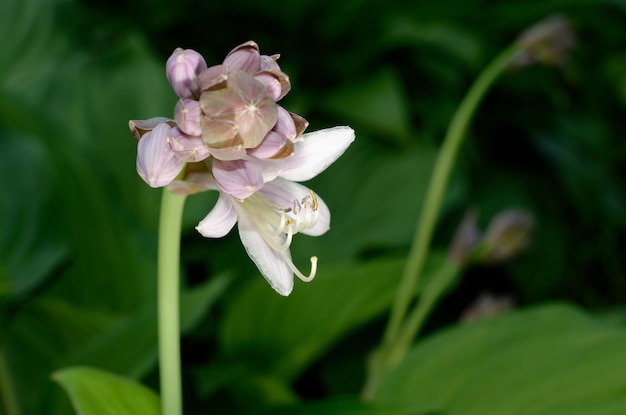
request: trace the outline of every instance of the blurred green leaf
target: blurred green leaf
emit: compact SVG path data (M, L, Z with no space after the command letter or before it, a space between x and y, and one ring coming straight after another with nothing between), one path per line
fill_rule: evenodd
M118 322L109 329L105 331L64 361L63 366L82 365L96 366L117 373L137 379L146 375L156 364L158 353L157 313L156 305L152 304L139 312L126 318L120 318ZM182 334L189 332L207 312L224 291L230 279L228 275L222 274L212 278L202 285L181 293L181 330Z
M335 398L324 401L303 403L298 405L272 408L264 413L282 415L296 414L301 415L315 415L319 414L330 415L405 415L434 414L431 410L425 408L421 410L407 410L391 408L378 405L375 403L365 403L361 401L344 398Z
M389 306L395 293L396 285L404 265L404 259L385 258L364 263L352 264L320 265L317 278L310 285L297 284L292 294L286 298L275 295L262 278L256 276L230 303L223 320L219 338L223 352L229 357L239 359L245 356L252 361L261 361L264 370L289 378L298 374L323 352L340 339L345 337L362 324L383 313ZM442 255L436 252L431 258L425 273L429 274L441 263ZM425 274L424 282L429 279Z
M411 143L411 127L407 99L400 80L396 73L392 70L383 70L372 75L363 82L345 87L336 91L326 98L326 109L345 119L347 123L357 123L372 129L386 139L401 144Z
M626 367L624 363L622 345L626 339L626 329L593 318L570 306L555 304L520 311L471 324L454 327L418 343L399 367L383 378L374 400L383 404L410 403L435 407L450 415L457 414L548 414L553 410L581 405L592 408L596 402L602 408L604 400L620 396L626 383Z
M7 135L0 129L0 297L22 297L45 281L57 269L68 254L67 245L60 235L59 221L54 216L52 207L59 202L51 190L54 177L44 150L40 144L28 137L18 137ZM33 161L32 167L28 170L22 168L24 159Z
M158 396L151 390L140 384L105 371L86 367L77 367L60 370L54 373L53 378L66 390L78 415L143 415L160 414L160 404Z

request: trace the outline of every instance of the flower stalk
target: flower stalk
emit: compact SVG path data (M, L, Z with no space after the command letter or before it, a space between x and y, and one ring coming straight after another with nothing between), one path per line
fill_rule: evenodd
M461 102L450 123L431 176L426 195L424 205L417 223L414 237L393 304L380 348L374 354L371 361L363 395L364 399L371 399L382 376L401 361L426 316L454 275L459 272L443 272L435 278L442 278L441 283L434 282L439 288L426 299L422 297L407 319L407 314L427 258L433 234L447 186L457 155L471 119L486 93L498 77L519 57L523 50L519 44L515 43L500 54L484 69Z
M159 227L158 254L158 315L160 380L162 415L182 415L182 396L180 350L180 315L179 296L180 240L182 216L186 196L173 193L169 188L163 188Z

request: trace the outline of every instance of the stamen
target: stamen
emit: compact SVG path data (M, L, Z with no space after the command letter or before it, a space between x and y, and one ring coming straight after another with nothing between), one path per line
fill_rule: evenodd
M304 282L309 282L313 280L316 274L318 258L314 256L310 258L311 268L310 272L308 276L303 275L297 268L293 263L291 259L287 255L284 250L281 254L286 263L293 273Z

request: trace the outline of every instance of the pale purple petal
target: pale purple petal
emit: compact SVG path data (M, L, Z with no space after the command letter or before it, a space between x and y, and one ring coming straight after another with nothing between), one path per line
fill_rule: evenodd
M238 199L245 199L262 188L264 184L262 174L254 164L243 160L224 161L220 160L214 160L212 170L213 175L220 190L225 192L233 196Z
M191 98L199 96L198 82L197 80L198 74L208 68L204 59L197 51L189 49L184 50L181 48L177 48L170 57L166 63L166 76L176 94L182 98Z
M259 194L266 198L272 205L282 209L293 208L295 201L301 201L306 198L311 198L311 190L304 185L279 178L264 185L263 189L259 191ZM318 236L327 232L330 226L330 212L325 202L316 193L315 195L317 202L319 216L316 225L306 230L302 230L301 233L311 236Z
M278 101L281 96L282 92L282 88L279 79L270 72L260 72L262 73L255 74L254 78L263 84L268 92L272 97L274 101Z
M231 197L223 193L220 193L219 199L213 208L201 222L195 227L201 235L208 238L220 238L226 235L233 227L237 220L237 213L233 205Z
M348 127L336 127L305 134L295 144L295 149L293 155L285 159L285 164L284 169L279 176L289 180L298 181L303 181L308 180L316 176L323 171L339 157L342 155L355 138L354 130Z
M292 141L288 140L282 135L274 131L270 131L265 137L259 146L248 150L248 154L256 158L263 159L285 158L292 154L294 150L294 145Z
M283 107L277 105L278 116L277 121L273 129L274 131L278 132L288 139L291 140L295 140L297 136L297 131L294 119L290 112L286 111Z
M210 156L210 150L201 137L188 135L184 133L177 127L174 127L170 133L170 144L172 149L180 159L186 162L196 162L204 160Z
M248 41L232 50L227 56L222 64L230 71L236 70L248 72L252 74L256 72L260 69L261 61L258 45L252 41Z
M199 101L185 98L181 98L175 106L175 120L178 127L185 133L192 136L200 136L202 132L201 128L202 114Z
M139 140L136 166L139 174L146 183L155 188L168 185L181 171L184 165L183 161L179 159L171 148L169 135L172 129L167 123L162 123L146 134Z
M253 223L247 215L243 207L239 206L237 210L239 211L238 226L240 238L247 253L271 287L283 296L288 296L291 292L293 288L293 273L280 253L270 247L265 241ZM290 260L290 254L288 250L285 254Z

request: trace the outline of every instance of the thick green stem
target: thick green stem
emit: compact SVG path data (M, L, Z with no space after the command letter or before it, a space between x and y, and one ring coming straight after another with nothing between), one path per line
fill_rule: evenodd
M158 312L160 376L162 415L182 415L182 398L180 350L179 309L179 267L181 223L185 197L173 193L166 187L163 191L160 217L158 249Z
M441 207L447 185L457 154L470 121L485 94L496 79L510 64L518 55L521 51L517 45L513 45L498 56L492 62L480 75L469 91L453 116L441 148L431 177L422 211L416 227L414 238L392 308L384 336L384 342L390 342L396 338L405 317L427 257L429 247Z
M407 323L406 316L417 286L427 258L431 241L451 173L460 147L471 119L486 93L497 78L517 57L522 51L518 45L514 44L499 55L484 69L461 102L451 121L437 158L426 193L424 205L417 223L414 237L392 307L381 347L372 356L363 394L364 399L369 399L373 396L382 376L403 358L410 344L430 310L435 304L437 296L427 299L425 305L421 304L424 299L420 300Z

